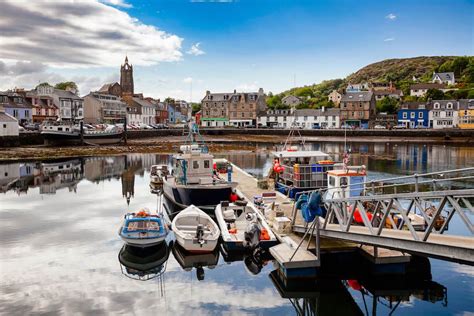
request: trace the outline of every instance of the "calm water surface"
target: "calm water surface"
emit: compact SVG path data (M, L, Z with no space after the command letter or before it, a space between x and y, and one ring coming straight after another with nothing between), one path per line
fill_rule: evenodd
M254 262L250 259L224 257L219 251L207 256L186 256L173 243L171 235L167 244L148 253L134 253L122 249L123 243L117 234L124 213L145 206L153 210L159 208L158 197L149 191L149 167L153 164L169 163L169 155L135 155L70 159L53 163L35 162L0 164L0 258L1 283L0 313L4 315L63 314L209 315L232 314L285 315L303 314L336 315L388 314L393 310L393 315L466 315L474 312L474 267L430 259L424 271L432 277L421 284L400 283L360 274L356 280L341 271L316 286L304 289L298 284L285 289L275 285L279 284L272 261ZM367 165L371 178L389 177L414 172L426 172L474 165L474 148L437 145L417 145L369 144L352 146L352 163ZM229 153L226 157L256 176L261 176L271 163L271 157L265 148L256 148L255 152ZM341 144L314 144L313 148L330 153L337 159L342 151ZM454 219L449 233L466 234L466 230L458 219ZM150 271L147 275L136 271L137 265L145 263ZM461 182L448 185L454 187L474 187L474 182ZM119 261L119 252L125 260Z

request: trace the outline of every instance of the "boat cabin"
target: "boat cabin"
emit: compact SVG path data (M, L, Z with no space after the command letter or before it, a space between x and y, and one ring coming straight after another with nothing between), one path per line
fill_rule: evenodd
M300 190L308 190L326 187L327 185L327 180L326 173L334 168L334 161L330 160L330 156L324 152L316 151L286 150L287 151L274 152L274 170L278 172L278 182L284 186L291 186L291 188L296 188ZM278 165L280 168L278 171Z
M328 184L328 188L326 197L330 199L340 198L355 197L360 196L365 194L365 189L366 175L367 177L365 166L352 166L348 168L335 170L331 170L327 172Z
M196 144L191 145L184 145L180 147L182 153L174 157L173 162L173 176L175 176L176 182L178 184L211 184L213 180L213 155L209 154L204 148Z

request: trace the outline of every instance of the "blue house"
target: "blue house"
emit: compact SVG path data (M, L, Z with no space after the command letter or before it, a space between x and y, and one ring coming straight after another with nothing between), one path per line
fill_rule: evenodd
M408 128L429 127L429 111L426 107L426 103L422 102L404 102L401 106L398 112L398 126L404 126Z
M9 114L18 120L19 124L23 124L27 122L32 122L32 105L28 102L26 100L23 94L11 91L6 92L0 92L0 106L3 106L5 113Z
M167 104L168 114L168 123L170 124L174 124L176 123L175 114L175 108L174 104L170 103Z

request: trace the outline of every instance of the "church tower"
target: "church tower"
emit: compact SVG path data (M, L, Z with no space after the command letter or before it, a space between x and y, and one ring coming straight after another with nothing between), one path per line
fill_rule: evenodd
M122 97L132 97L134 93L133 71L133 66L128 63L128 58L126 55L125 62L121 67L121 70L120 85L122 89Z

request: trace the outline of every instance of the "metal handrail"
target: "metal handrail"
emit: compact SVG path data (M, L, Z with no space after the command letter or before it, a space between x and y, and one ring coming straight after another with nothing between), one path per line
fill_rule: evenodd
M467 176L451 178L444 178L427 180L419 181L418 178L423 177L430 175L444 174L469 171L474 171L474 167L470 167L468 168L456 169L444 171L427 173L423 174L417 174L405 176L390 178L374 180L367 181L361 183L349 184L345 186L341 186L330 188L333 189L345 189L352 186L360 186L364 185L371 184L370 188L365 187L367 191L369 189L374 190L380 188L396 187L401 186L415 185L416 186L420 184L445 182L446 181L462 180L469 179L474 179L474 176ZM374 183L379 182L383 182L395 180L400 179L408 179L410 178L414 178L417 180L415 182L383 184L384 185L374 186ZM299 195L316 191L324 192L330 189L328 188L321 188L323 189L310 190L297 192L295 196L295 201ZM418 191L417 189L414 191Z

